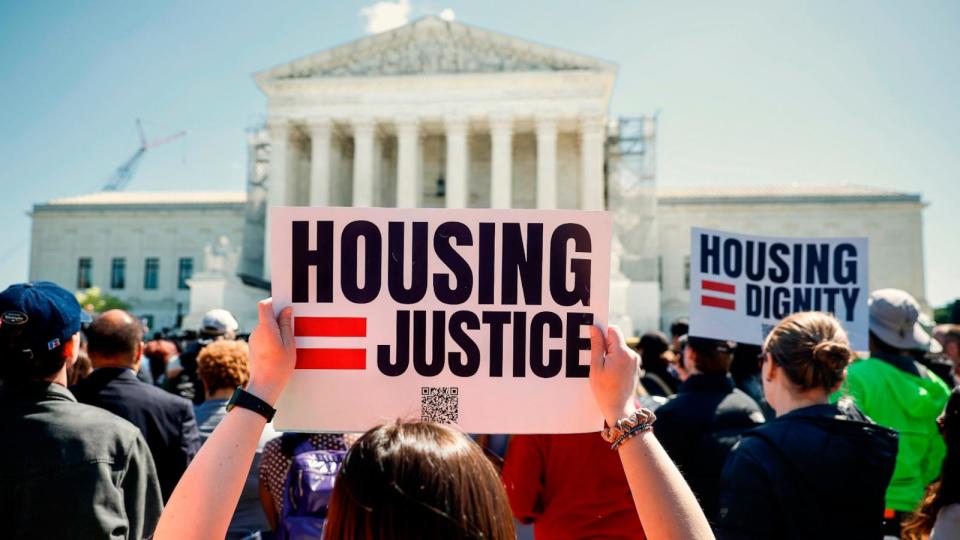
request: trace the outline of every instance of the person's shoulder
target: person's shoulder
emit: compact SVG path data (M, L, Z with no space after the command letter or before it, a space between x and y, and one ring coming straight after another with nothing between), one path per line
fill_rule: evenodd
M753 409L759 410L759 406L754 398L739 388L734 387L725 399L735 402L741 406Z
M769 427L769 424L746 431L741 439L733 445L727 464L736 467L758 467L762 468L773 461L771 458L773 449L769 438L778 436L764 429Z
M195 419L194 406L190 400L171 393L163 389L137 380L137 385L128 385L123 392L123 398L128 405L138 410L147 411L152 415L166 418L175 423Z
M887 362L875 357L868 357L855 360L848 365L847 372L848 378L852 373L856 376L861 376L886 373L887 372L894 373L898 372L897 368Z
M932 391L938 394L945 399L948 398L951 391L950 387L944 380L931 370L926 370L925 376L930 382L930 386L933 387Z
M855 360L847 366L846 377L846 381L853 381L863 386L869 386L869 381L878 381L885 380L890 377L895 377L899 376L898 370L886 362L876 358L869 357Z
M130 442L140 434L140 430L129 421L102 408L82 403L65 402L61 405L64 415L68 416L58 428L61 433L70 432L80 438L105 440L111 439Z
M666 402L660 405L656 410L656 414L658 418L667 417L673 415L682 410L686 407L689 398L682 394L676 394L666 399Z
M105 465L115 471L123 470L129 463L132 455L148 452L139 429L128 421L101 408L72 401L59 401L46 405L46 413L40 418L35 418L29 427L12 436L8 444L19 438L19 443L25 446L10 453L11 461L4 463L4 474L29 476L38 474L57 475L63 474L79 479L85 473L79 472L97 464Z
M754 452L760 451L764 453L769 450L771 444L778 444L790 431L799 428L790 418L779 418L774 421L767 422L745 432L740 442L740 446L744 446Z
M712 414L711 410L700 406L696 398L688 394L676 394L655 410L656 420L654 427L655 432L664 435L668 432L696 430L708 416Z
M871 371L876 369L879 360L871 357L863 358L856 359L847 366L847 374L848 378L852 374L860 374L867 371Z
M187 409L193 412L193 403L189 400L185 398L167 391L159 387L146 383L140 382L136 389L136 393L140 395L145 400L152 401L167 407L179 410Z
M79 399L81 396L85 396L91 392L95 392L94 387L94 379L87 377L68 387L68 388L73 395Z

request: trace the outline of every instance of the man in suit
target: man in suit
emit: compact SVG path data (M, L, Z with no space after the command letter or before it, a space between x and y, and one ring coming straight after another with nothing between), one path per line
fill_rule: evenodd
M105 409L129 421L140 429L155 460L164 502L168 499L184 471L200 448L200 437L192 405L188 400L168 393L161 389L142 382L136 376L144 346L142 341L143 333L141 323L128 312L121 310L110 310L97 317L87 330L89 355L95 369L87 378L71 388L78 401Z

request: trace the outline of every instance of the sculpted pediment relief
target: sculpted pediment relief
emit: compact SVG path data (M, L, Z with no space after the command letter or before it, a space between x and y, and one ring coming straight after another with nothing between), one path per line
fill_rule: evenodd
M428 17L392 31L372 36L283 65L258 74L257 79L284 79L418 75L477 73L568 71L585 70L602 71L615 70L613 65L590 57L548 47L454 22Z

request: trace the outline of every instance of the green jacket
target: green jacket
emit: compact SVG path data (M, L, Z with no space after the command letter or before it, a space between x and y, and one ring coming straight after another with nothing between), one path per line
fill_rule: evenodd
M924 495L927 485L939 476L946 449L935 421L944 408L950 393L948 386L936 375L924 369L915 374L904 369L916 371L911 360L895 357L888 359L870 358L854 362L848 367L846 379L838 392L831 396L831 401L835 402L845 395L851 396L862 411L878 424L897 430L900 436L895 468L886 496L887 507L900 511L913 511Z

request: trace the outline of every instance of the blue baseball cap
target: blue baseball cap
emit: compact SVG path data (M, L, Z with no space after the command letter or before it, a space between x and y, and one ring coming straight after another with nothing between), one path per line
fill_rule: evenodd
M7 351L20 351L24 356L31 358L44 351L53 350L72 338L80 329L82 323L90 320L89 315L83 312L73 293L48 280L11 285L0 294L0 346Z

